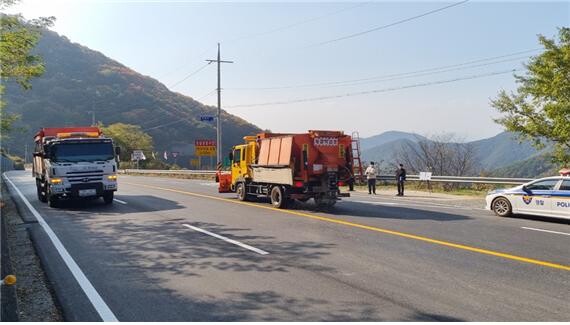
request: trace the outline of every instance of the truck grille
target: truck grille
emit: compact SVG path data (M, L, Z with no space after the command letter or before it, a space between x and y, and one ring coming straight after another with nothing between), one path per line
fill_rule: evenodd
M102 181L103 177L103 170L94 170L92 171L82 171L70 172L66 173L68 179L70 183L86 183L93 182Z

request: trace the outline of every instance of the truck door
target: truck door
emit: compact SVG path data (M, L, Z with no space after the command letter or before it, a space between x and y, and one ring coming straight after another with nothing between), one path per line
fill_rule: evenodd
M237 179L241 178L242 176L242 167L241 167L243 159L242 160L243 154L243 150L242 146L239 146L234 148L233 152L233 156L231 169L232 179L232 184L235 184Z

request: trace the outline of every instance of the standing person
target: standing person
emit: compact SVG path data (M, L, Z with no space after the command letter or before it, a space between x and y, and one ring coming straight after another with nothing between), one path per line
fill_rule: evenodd
M367 168L365 172L365 174L367 178L369 194L376 194L376 182L377 172L373 162L371 162L369 166Z
M403 164L399 164L399 168L396 172L396 178L397 182L398 192L397 196L404 196L404 183L406 179L406 171L403 166Z

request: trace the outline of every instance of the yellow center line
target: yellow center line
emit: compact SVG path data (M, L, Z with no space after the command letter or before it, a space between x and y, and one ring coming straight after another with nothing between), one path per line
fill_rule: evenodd
M410 239L426 242L434 244L482 254L494 256L517 261L532 264L558 269L568 271L570 271L570 265L563 265L515 255L470 246L431 238L392 230L370 226L329 217L325 217L314 214L282 209L246 202L203 194L196 193L168 188L142 184L126 182L121 183L132 185L161 190L197 197L204 198L249 206L298 216L348 226L388 234Z

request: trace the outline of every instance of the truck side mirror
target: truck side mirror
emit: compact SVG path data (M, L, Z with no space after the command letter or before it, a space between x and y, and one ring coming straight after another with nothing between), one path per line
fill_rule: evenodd
M115 152L116 156L119 156L121 152L121 148L118 146L115 147Z

